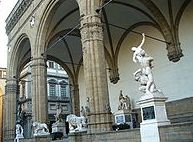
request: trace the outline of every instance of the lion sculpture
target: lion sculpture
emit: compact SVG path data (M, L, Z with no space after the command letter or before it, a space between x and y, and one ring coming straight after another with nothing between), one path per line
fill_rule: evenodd
M46 124L45 123L33 122L34 136L45 135L49 135L49 130Z
M86 131L86 118L83 116L81 116L79 117L73 114L71 114L67 116L66 121L67 122L69 123L69 128L70 132L82 131Z

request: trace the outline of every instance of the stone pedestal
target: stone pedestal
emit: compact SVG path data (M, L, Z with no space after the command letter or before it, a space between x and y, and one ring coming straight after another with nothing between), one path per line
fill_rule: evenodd
M153 93L147 93L143 95L140 99L138 103L139 104L141 109L142 123L140 124L141 142L160 142L160 138L159 133L158 126L171 124L170 123L169 119L168 121L165 105L165 101L168 99L165 97L164 97L163 93L159 91L157 91Z
M126 123L127 124L131 127L129 128L135 128L136 126L136 122L137 124L136 119L137 121L136 115L137 114L128 110L119 110L115 112L114 115L115 119L115 123L118 125Z
M62 136L67 136L66 131L66 129L65 122L57 122L53 124L52 127L52 134L61 133L64 135Z
M33 142L50 142L51 140L51 139L50 135L46 135L48 136L41 136L35 137Z

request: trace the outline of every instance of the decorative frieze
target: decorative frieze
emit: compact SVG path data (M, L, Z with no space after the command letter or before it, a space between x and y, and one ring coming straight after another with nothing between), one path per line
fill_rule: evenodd
M24 13L28 8L32 2L34 0L19 0L14 8L6 20L6 28L5 26L6 30L6 32L8 35L17 23Z

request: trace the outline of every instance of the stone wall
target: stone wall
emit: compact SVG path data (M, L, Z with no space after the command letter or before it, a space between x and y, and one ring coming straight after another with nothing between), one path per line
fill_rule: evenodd
M114 131L101 133L91 134L82 133L70 134L69 137L69 142L129 142L127 141L132 142L141 142L140 133L140 129L129 129L131 130Z
M51 142L51 136L46 136L44 137L38 137L31 139L20 139L19 142Z
M187 123L183 123L175 124L164 126L160 126L159 128L160 138L161 142L193 142L193 123L191 122Z
M166 107L169 120L173 123L177 123L188 122L193 121L193 97L189 97L191 98L187 98L166 103Z

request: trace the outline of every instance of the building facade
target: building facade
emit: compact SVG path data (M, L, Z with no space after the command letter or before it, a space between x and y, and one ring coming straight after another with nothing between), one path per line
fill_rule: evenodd
M8 45L8 64L6 90L6 99L12 103L5 102L6 114L6 120L4 126L5 135L4 136L5 142L13 138L16 118L15 113L18 85L18 78L23 68L27 63L31 62L32 100L32 120L44 123L48 123L48 107L47 88L52 87L56 83L61 83L51 79L49 81L46 72L46 60L56 61L64 68L68 75L72 100L72 112L79 116L81 106L89 105L90 110L88 128L88 134L96 134L111 131L113 122L112 117L112 113L116 111L119 103L118 97L121 89L124 95L128 95L131 99L133 111L139 112L140 117L139 107L137 103L141 95L138 89L138 84L134 81L133 74L138 67L132 62L132 53L131 48L139 44L142 38L141 34L145 32L146 40L143 49L154 58L155 69L153 67L154 76L157 87L163 91L168 98L167 107L168 116L172 124L186 122L191 123L193 120L193 95L192 70L193 66L191 63L193 55L192 49L193 27L192 29L193 17L193 0L138 0L134 1L126 0L58 0L19 0L14 8L6 20L6 30L9 38ZM46 84L48 80L50 85Z
M55 117L55 116L57 112L57 108L62 108L63 118L65 122L65 120L66 116L71 113L71 101L69 83L68 77L66 73L62 67L58 64L55 62L51 61L47 61L47 81L48 107L48 122L50 131L51 131L51 127L54 122L56 122ZM20 75L19 86L19 95L17 107L18 108L17 113L17 121L23 126L24 130L24 137L27 138L32 138L32 122L33 124L32 117L32 95L33 89L32 91L31 77L32 79L31 72L31 65L30 67L31 62L29 62L24 68L21 73Z
M4 110L3 112L4 102L5 89L6 81L5 83L6 79L6 68L0 68L0 128L3 128L3 124ZM3 141L3 129L1 129L0 134L0 140Z

